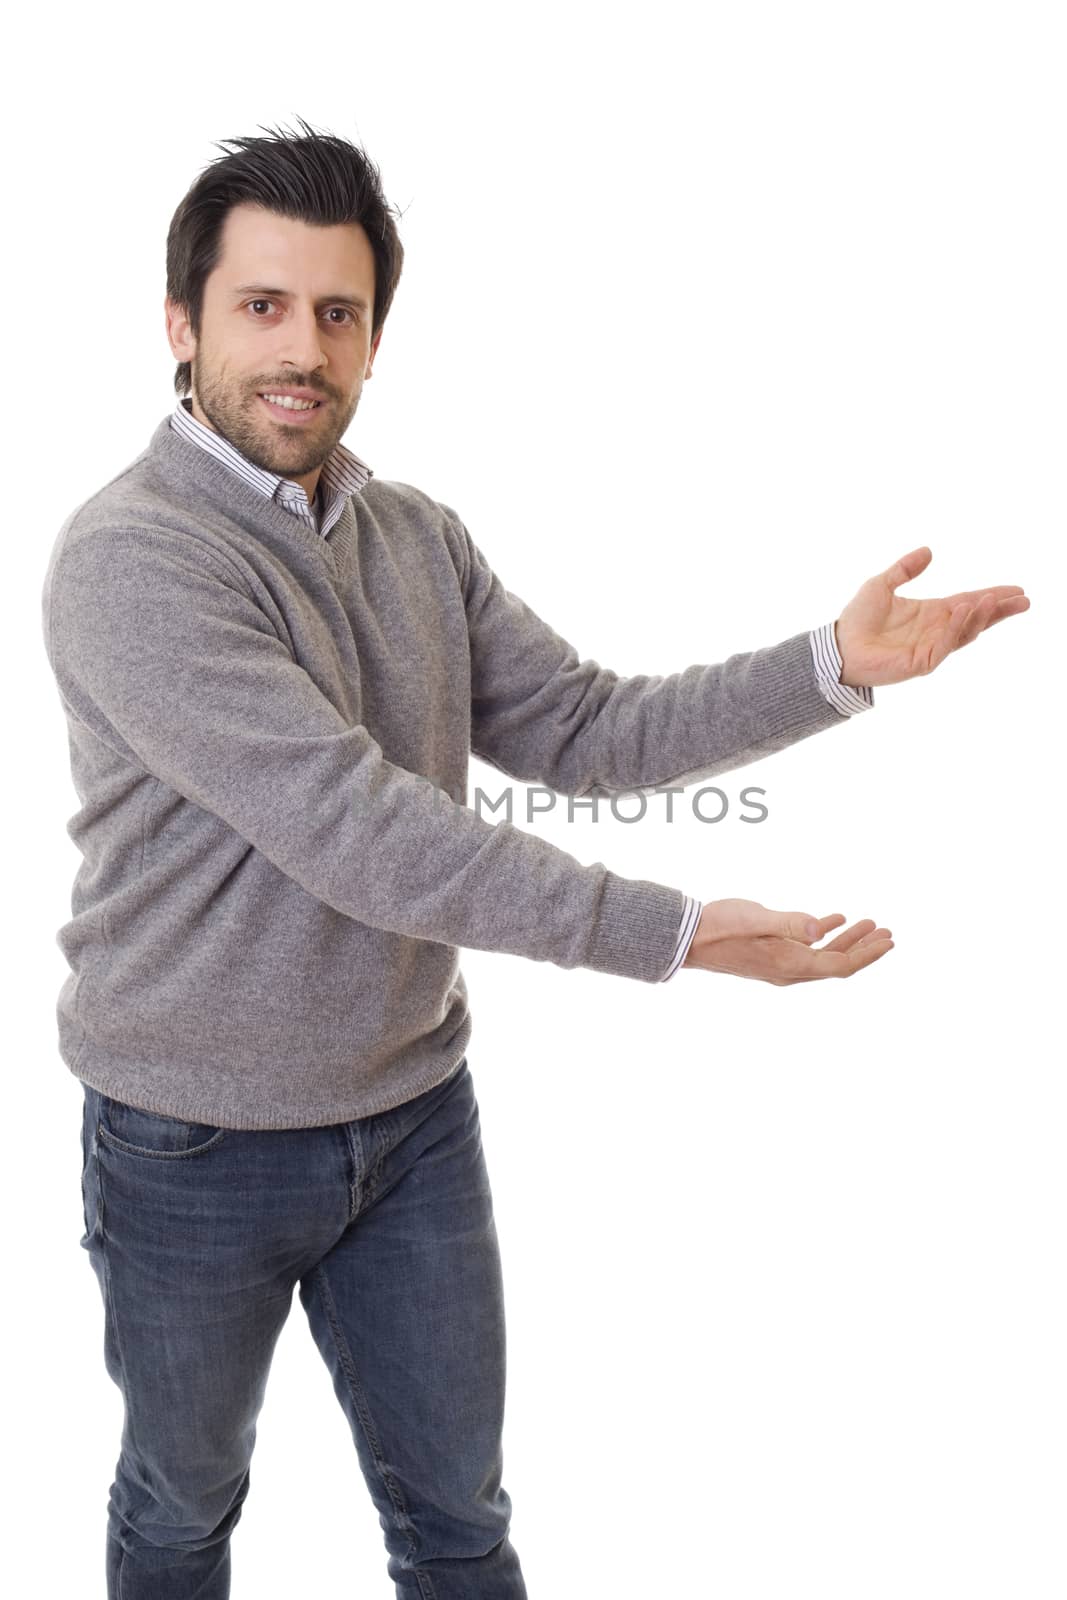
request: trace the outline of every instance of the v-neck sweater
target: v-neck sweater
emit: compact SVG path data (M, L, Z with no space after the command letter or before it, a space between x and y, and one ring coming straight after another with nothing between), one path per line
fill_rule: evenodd
M45 643L67 717L72 775L81 805L67 829L81 853L68 922L56 937L71 969L57 1003L60 1053L74 1074L103 1093L163 1114L239 1129L316 1126L384 1112L445 1080L465 1057L473 1025L458 951L469 946L658 984L675 950L687 897L683 890L588 863L505 820L490 823L465 803L470 753L509 776L585 800L684 785L751 762L848 719L821 692L807 629L775 645L668 675L620 677L572 647L501 582L454 509L409 484L370 476L324 535L181 436L165 417L138 458L68 516L50 554L41 601Z

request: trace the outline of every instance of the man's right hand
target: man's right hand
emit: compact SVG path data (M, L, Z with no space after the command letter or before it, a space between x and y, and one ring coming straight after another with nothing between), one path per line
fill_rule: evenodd
M683 966L757 979L781 986L831 977L847 977L881 958L894 947L890 932L867 918L844 930L826 947L813 948L822 937L846 920L842 913L816 918L804 913L772 911L757 902L741 899L727 899L705 903Z

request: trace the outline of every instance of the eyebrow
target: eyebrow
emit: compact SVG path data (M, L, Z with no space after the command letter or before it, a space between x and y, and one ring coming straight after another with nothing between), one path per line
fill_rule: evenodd
M266 296L289 298L291 293L285 289L258 284L247 284L234 287L233 294L240 295L251 293ZM368 303L359 296L344 294L322 296L317 302L318 305L333 304L345 304L366 312L370 309Z

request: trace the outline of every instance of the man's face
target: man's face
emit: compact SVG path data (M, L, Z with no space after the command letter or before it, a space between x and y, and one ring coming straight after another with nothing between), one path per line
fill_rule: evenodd
M225 437L255 465L302 484L311 499L323 463L345 433L359 404L364 379L370 376L380 334L371 344L370 331L375 285L374 257L365 230L358 224L316 227L243 203L231 209L223 225L220 260L205 282L200 337L194 340L185 311L166 301L168 339L176 359L192 362L193 416ZM311 391L320 403L312 412L280 409L261 397L295 388Z

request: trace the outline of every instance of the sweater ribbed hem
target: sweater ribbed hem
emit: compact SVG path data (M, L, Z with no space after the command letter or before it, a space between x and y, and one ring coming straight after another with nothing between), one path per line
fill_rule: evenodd
M331 1093L332 1083L353 1082L359 1071L348 1063L331 1069L328 1063L317 1061L312 1065L321 1083L318 1095L301 1086L287 1095L278 1079L265 1072L262 1087L250 1086L246 1076L237 1081L215 1074L208 1085L199 1078L183 1081L182 1063L169 1063L153 1088L153 1074L112 1050L82 1049L65 1064L75 1078L100 1094L152 1113L232 1131L274 1131L325 1126L381 1115L440 1085L458 1071L467 1055L472 1034L472 1018L469 1008L448 1043L405 1073L401 1063L351 1094ZM307 1079L296 1073L296 1080L303 1086Z

